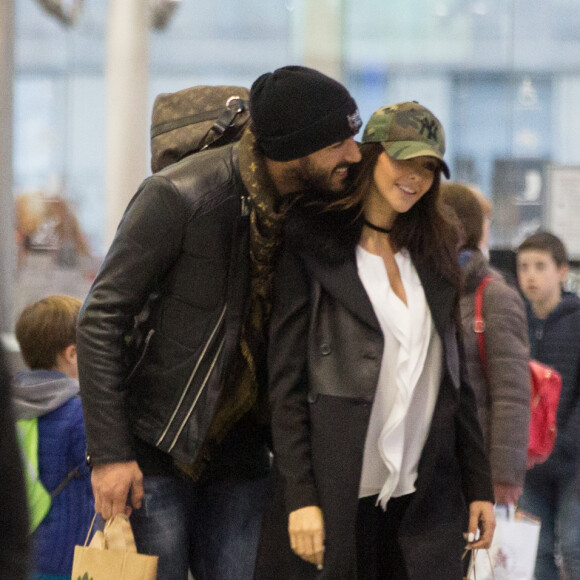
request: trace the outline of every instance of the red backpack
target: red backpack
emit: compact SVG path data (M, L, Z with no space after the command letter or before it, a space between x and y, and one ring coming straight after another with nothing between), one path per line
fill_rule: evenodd
M556 418L561 389L561 375L554 369L535 360L529 360L531 383L531 410L529 430L528 461L528 468L545 461L553 450L557 433ZM485 277L480 283L476 291L475 299L474 330L478 335L478 344L480 357L484 371L487 377L487 361L484 336L485 324L483 318L483 292L488 283L492 281L493 277Z

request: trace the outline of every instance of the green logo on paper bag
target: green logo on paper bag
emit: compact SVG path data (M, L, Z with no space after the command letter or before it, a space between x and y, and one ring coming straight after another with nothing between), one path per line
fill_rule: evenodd
M77 579L78 580L93 580L93 579L89 577L88 573L85 573L82 577L81 579L80 575Z

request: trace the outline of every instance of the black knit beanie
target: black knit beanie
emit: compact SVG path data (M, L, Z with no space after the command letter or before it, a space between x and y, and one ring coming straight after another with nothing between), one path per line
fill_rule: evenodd
M354 136L362 125L356 103L342 84L313 69L300 66L287 66L261 76L252 84L250 98L250 110L254 131L259 147L266 157L276 161L287 161L303 157L337 142Z

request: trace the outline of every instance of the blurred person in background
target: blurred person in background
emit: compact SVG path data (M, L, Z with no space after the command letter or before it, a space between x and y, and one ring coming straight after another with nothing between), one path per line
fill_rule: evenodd
M580 579L580 501L576 492L576 475L579 468L578 441L580 437L580 297L563 289L569 270L566 247L559 237L549 232L538 232L525 239L517 249L517 275L519 284L525 298L532 358L556 369L562 375L562 386L557 415L557 434L554 449L546 461L528 470L520 503L521 508L542 520L535 571L535 580L559 580L559 554L561 554L568 580Z
M483 250L487 248L491 203L482 204L484 197L465 184L445 181L441 186L441 201L452 208L459 221L460 233L459 261L462 269L462 293L460 304L468 379L475 393L479 419L483 432L486 451L490 460L496 505L516 505L523 490L526 469L530 408L530 380L528 364L530 359L527 323L523 300L516 290L507 285L500 273L490 267ZM485 326L484 332L486 363L481 360L477 334L474 330L475 296L477 288L486 276L494 279L485 287L482 312Z

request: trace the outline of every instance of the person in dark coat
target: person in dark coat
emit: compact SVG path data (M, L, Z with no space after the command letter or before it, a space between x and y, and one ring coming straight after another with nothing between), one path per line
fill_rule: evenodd
M159 556L158 580L187 580L189 569L196 580L251 580L253 573L262 515L270 483L269 414L267 408L266 342L274 270L282 244L284 210L289 194L321 187L335 196L345 190L349 167L361 159L354 137L362 126L356 103L344 86L316 70L300 66L288 66L263 74L251 86L249 104L252 122L238 141L188 155L146 179L131 201L80 313L78 333L79 374L96 511L106 519L129 510L138 552Z
M460 272L456 257L454 229L440 214L438 196L441 170L447 174L443 128L431 112L415 102L383 107L373 114L363 134L362 161L355 170L352 193L341 200L320 199L318 204L298 198L288 217L285 249L277 268L268 355L275 462L274 497L264 518L255 579L326 579L461 580L464 547L489 548L494 530L493 492L472 390L467 384L457 325Z
M29 572L29 563L28 559L30 550L29 531L29 521L25 486L22 463L16 433L11 397L10 375L2 349L0 347L0 580L26 580Z
M459 220L463 236L459 257L463 278L462 293L460 304L468 379L475 393L479 418L484 438L485 448L491 464L495 500L498 505L516 504L522 492L525 477L529 431L530 403L529 349L527 320L523 301L519 293L505 282L501 274L491 267L480 248L484 244L484 211L477 193L463 183L448 182L441 184L441 199L451 207ZM478 343L478 334L474 331L475 297L476 291L483 279L488 277L493 278L484 291L482 313L485 326L484 334L486 363L482 363Z

